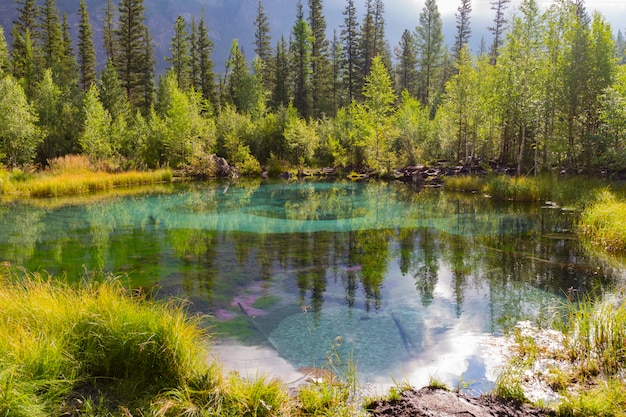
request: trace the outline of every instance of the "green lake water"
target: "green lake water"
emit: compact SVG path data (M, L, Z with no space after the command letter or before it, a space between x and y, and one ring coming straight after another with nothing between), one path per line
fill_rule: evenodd
M586 254L574 235L574 212L541 206L498 202L479 196L428 189L417 191L403 184L379 182L270 182L254 181L177 184L130 190L107 196L0 203L0 262L48 272L76 281L110 272L120 274L131 286L154 292L157 297L178 297L190 300L190 312L205 314L215 336L215 353L230 367L245 372L266 372L295 379L295 368L354 362L362 381L395 381L426 382L430 376L449 382L470 381L480 389L489 389L498 365L490 335L499 335L505 327L524 319L548 319L572 288L581 293L601 288L609 290L622 281L623 273Z

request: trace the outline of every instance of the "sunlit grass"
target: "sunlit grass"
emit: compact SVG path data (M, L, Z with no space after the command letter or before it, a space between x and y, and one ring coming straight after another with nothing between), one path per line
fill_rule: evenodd
M44 275L3 264L0 268L0 415L37 417L54 415L111 416L145 415L164 416L263 416L318 415L353 416L356 408L346 400L350 392L350 385L336 381L320 383L302 388L294 398L279 380L263 378L247 379L235 374L226 374L218 364L210 361L209 342L211 337L201 327L201 317L187 315L182 302L148 301L144 295L127 289L116 278L73 286Z
M595 190L607 187L608 183L598 178L578 177L564 178L547 174L536 177L513 177L505 175L475 176L470 175L446 177L444 185L447 190L484 193L494 199L525 202L542 201L552 201L562 205L576 204L574 205L581 206L592 200Z
M565 350L571 361L577 363L578 377L580 379L601 374L610 378L616 376L626 368L626 306L622 302L583 300L567 306L566 318L561 328L566 337Z
M171 181L172 177L172 172L168 170L140 172L136 171L119 173L91 172L75 174L47 175L43 175L32 180L24 183L23 186L16 187L16 190L25 194L31 197L49 197L82 194L110 189L115 187L146 184Z
M78 195L107 190L117 187L171 182L174 173L169 169L165 169L150 171L129 171L112 173L101 169L95 169L86 157L75 155L67 155L67 156L50 160L48 168L42 171L25 171L18 169L10 170L0 167L0 195L19 197L53 197Z
M580 235L586 240L595 246L597 246L609 252L620 253L626 253L626 201L617 199L614 194L607 190L602 191L604 192L599 193L596 201L588 205L584 210L582 214L579 226Z
M462 176L456 176L446 177L444 181L445 189L447 190L469 192L481 192L484 190L486 183L486 178L482 176L468 175L464 175Z

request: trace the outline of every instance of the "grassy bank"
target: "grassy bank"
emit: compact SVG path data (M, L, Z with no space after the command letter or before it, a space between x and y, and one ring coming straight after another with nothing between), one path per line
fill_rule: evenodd
M598 193L594 202L586 206L581 216L579 227L579 232L582 238L594 246L612 253L621 254L626 253L626 201L618 198L611 191L605 190L602 192Z
M593 198L594 191L608 186L606 182L597 178L579 177L563 178L553 175L544 175L536 177L512 177L504 175L490 175L488 176L456 176L446 178L444 184L447 190L470 192L478 192L489 196L495 199L525 202L540 201L550 201L557 202L562 205L571 204L581 205Z
M173 175L171 169L165 169L150 171L137 171L111 172L95 167L83 156L67 156L50 161L50 165L47 170L30 172L19 170L10 171L0 168L0 195L24 197L45 197L68 196L106 190L116 187L124 186L150 184L171 181Z
M579 237L594 247L610 253L621 255L626 254L626 190L623 185L613 184L594 178L581 177L559 178L555 176L524 177L499 176L462 176L450 177L445 180L446 190L481 193L496 199L523 202L546 202L550 201L562 206L572 206L581 211L578 226Z
M209 335L200 328L200 318L187 315L183 307L173 302L152 302L135 292L130 292L114 280L86 283L79 287L73 287L38 274L31 274L4 264L0 270L0 415L37 417L54 415L87 416L204 416L353 415L347 402L348 386L339 382L307 386L293 398L280 382L264 379L248 380L233 374L226 375L218 364L210 362L208 348Z

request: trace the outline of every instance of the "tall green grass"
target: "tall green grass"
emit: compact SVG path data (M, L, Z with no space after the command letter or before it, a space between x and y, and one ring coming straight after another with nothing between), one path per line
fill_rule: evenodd
M615 253L626 253L626 201L618 199L610 190L605 190L598 194L596 201L588 205L583 211L579 225L579 232L582 237L590 243L607 251Z
M221 416L354 415L355 409L326 402L327 392L336 386L320 384L320 391L303 391L294 399L280 381L261 378L249 380L235 374L226 375L217 363L209 361L209 336L201 327L201 317L187 315L181 302L149 302L144 295L126 289L115 278L99 282L84 282L78 286L72 286L38 273L33 274L7 264L0 267L0 416L31 417L62 415L103 416L151 415L158 416ZM303 403L320 405L314 411L300 407Z
M583 205L593 198L594 191L606 187L607 183L600 179L584 177L561 178L557 176L547 174L536 177L512 177L505 175L475 176L462 176L446 177L444 185L447 190L451 190L471 192L480 192L488 195L492 198L501 200L524 201L555 201L562 205L569 204Z

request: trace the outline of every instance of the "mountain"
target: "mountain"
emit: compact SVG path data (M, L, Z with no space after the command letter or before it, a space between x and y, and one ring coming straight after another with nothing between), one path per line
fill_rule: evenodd
M154 43L157 72L162 73L169 65L164 58L170 56L169 50L174 31L174 22L179 15L184 17L189 25L194 16L198 22L204 9L206 23L210 31L210 36L215 46L213 57L216 72L221 73L224 69L224 64L228 57L232 40L238 38L247 58L251 59L254 54L254 24L259 0L145 0L145 17ZM283 34L288 39L290 29L295 20L296 10L296 2L292 0L263 1L264 8L270 22L274 45ZM98 63L100 67L104 64L105 58L102 46L103 19L105 14L106 0L86 0L94 35L94 43L98 51ZM3 25L7 42L11 43L11 28L18 15L18 4L13 0L0 0L0 25ZM56 4L61 14L67 13L72 35L76 39L79 21L77 0L57 0Z

